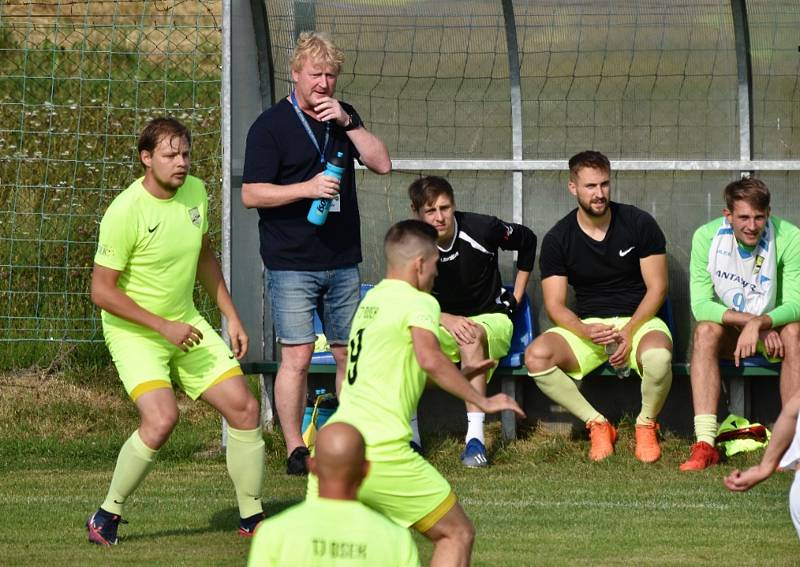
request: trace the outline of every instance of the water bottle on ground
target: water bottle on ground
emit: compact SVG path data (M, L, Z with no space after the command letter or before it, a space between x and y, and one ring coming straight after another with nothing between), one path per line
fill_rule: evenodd
M320 226L325 223L330 207L331 199L318 198L313 201L307 216L307 220L313 224ZM342 152L337 152L335 156L330 159L327 163L324 175L335 178L340 181L345 170L344 160Z
M622 366L618 367L614 367L615 372L618 378L622 379L628 377L630 374L630 368L627 362ZM609 356L615 353L619 345L616 341L605 345L605 353Z

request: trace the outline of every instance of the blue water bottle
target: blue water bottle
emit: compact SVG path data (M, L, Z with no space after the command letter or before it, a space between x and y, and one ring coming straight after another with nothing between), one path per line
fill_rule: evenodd
M331 199L319 198L313 201L307 216L307 220L313 224L320 226L325 223L330 207ZM337 152L335 156L330 159L327 163L324 175L333 177L340 181L345 170L343 156L343 152Z

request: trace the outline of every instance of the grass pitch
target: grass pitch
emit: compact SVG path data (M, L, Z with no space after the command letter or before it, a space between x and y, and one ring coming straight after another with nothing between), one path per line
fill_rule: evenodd
M726 492L720 479L729 469L757 463L759 453L737 456L726 464L696 474L679 473L678 464L687 456L690 440L666 436L662 461L646 467L633 458L633 427L623 424L615 456L600 464L587 461L588 442L533 432L515 443L500 444L498 424L489 425L491 467L484 470L463 469L457 461L462 441L454 437L424 437L428 458L450 481L477 528L473 565L706 565L735 562L740 565L797 565L800 545L787 511L787 494L793 475L782 472L747 494ZM109 550L87 544L83 523L104 497L119 446L136 426L136 411L110 376L102 373L90 380L85 376L0 376L0 544L2 565L53 564L243 565L250 543L236 535L237 511L224 460L219 451L219 419L202 404L182 402L182 420L148 478L131 499L125 515L131 523L120 528L121 544ZM272 515L301 500L306 481L284 475L282 442L278 433L266 436L268 469L263 492L267 512ZM432 545L416 535L423 563L430 559Z

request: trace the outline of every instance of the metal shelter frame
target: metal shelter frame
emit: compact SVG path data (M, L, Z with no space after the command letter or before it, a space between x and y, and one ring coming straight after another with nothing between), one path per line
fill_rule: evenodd
M253 281L262 281L254 212L244 210L236 195L240 192L246 132L253 119L274 102L273 65L266 9L263 0L223 0L223 205L223 270L249 329L259 329L262 335L253 337L253 344L262 346L262 352L253 351L253 358L263 360L271 358L271 329L264 327L263 294L254 293ZM753 160L752 68L746 0L731 0L737 70L737 95L739 134L739 160L674 160L612 159L614 169L624 171L739 171L744 177L756 171L800 171L800 160ZM474 171L507 171L512 173L512 213L514 222L522 222L523 172L567 170L567 160L526 160L523 154L523 114L520 79L520 61L513 0L501 0L509 67L510 90L512 159L393 159L393 171L449 170ZM233 77L253 77L248 81L232 85ZM296 17L313 18L313 14L296 14ZM297 2L299 6L308 6L313 2Z

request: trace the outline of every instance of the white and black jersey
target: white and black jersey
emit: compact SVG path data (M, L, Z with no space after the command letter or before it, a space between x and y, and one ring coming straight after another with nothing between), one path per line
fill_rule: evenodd
M598 317L632 316L647 291L641 272L640 259L666 253L666 239L660 228L651 215L633 206L610 202L611 221L604 240L597 241L588 236L578 225L576 208L560 220L544 237L540 257L541 279L553 276L566 276L575 293L577 303L575 311L579 318Z
M537 239L533 232L523 225L504 222L493 216L455 211L455 229L453 241L447 248L439 247L438 275L432 292L440 304L442 312L465 316L496 312L507 312L507 307L499 301L503 291L501 277L498 266L498 250L518 250L517 269L531 272L535 263Z

